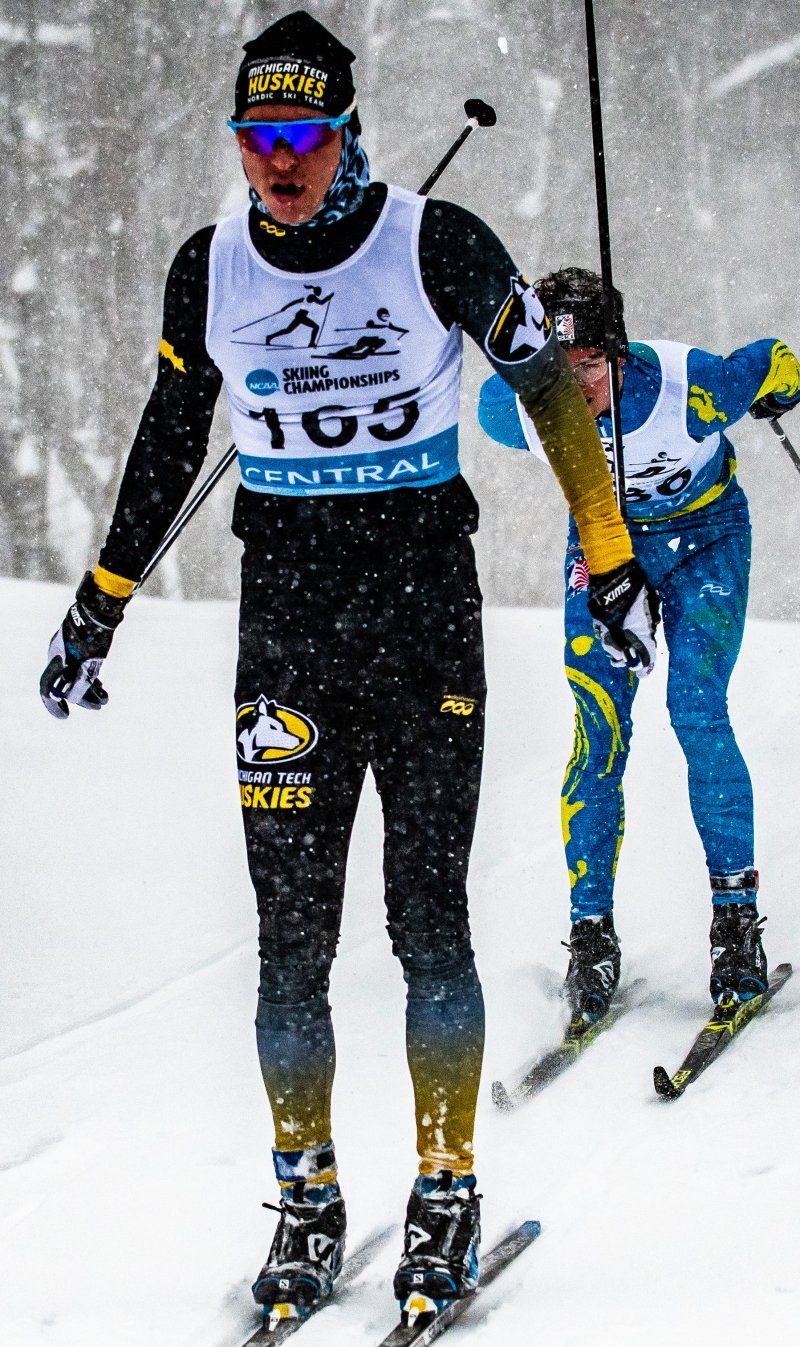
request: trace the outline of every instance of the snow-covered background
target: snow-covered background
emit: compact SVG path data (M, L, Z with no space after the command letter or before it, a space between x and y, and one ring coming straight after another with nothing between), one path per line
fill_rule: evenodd
M256 926L239 819L231 714L235 643L234 606L135 599L106 668L111 702L99 716L76 712L65 725L46 716L35 693L47 638L62 617L71 590L6 580L0 584L6 639L0 670L2 725L0 964L0 1341L13 1347L234 1347L255 1322L248 1287L268 1248L274 1219L259 1203L273 1199L269 1120L255 1053ZM487 612L490 706L485 780L471 876L474 935L488 1007L488 1043L476 1142L487 1245L521 1218L540 1218L544 1235L452 1331L453 1341L557 1347L705 1347L709 1342L794 1343L800 1315L797 1131L800 979L795 979L714 1068L673 1106L655 1099L650 1076L657 1061L674 1070L706 1010L708 904L701 851L689 818L682 761L665 717L664 664L640 693L627 793L628 832L620 867L617 908L626 977L646 979L646 998L569 1073L510 1118L493 1112L488 1087L496 1074L507 1080L557 1037L564 1011L553 993L566 967L567 899L558 817L559 786L571 736L571 700L561 675L559 617L552 611L504 609ZM353 1245L377 1225L401 1219L415 1167L412 1103L404 1056L402 979L383 928L378 802L368 781L352 847L343 938L331 988L340 1062L334 1098L336 1140ZM800 732L795 706L800 631L794 623L751 622L731 693L737 728L754 776L767 951L773 961L799 959L795 852ZM302 1329L307 1347L370 1347L393 1325L391 1278L400 1243L395 1239L342 1302Z
M0 564L4 643L0 672L0 1342L17 1347L234 1347L254 1323L248 1288L272 1236L271 1128L255 1055L256 924L239 817L231 719L236 620L233 605L138 598L114 643L108 710L56 724L35 695L47 640L104 535L123 464L154 372L163 278L181 240L245 200L235 149L224 126L241 43L301 0L0 0ZM544 1236L467 1314L452 1339L562 1347L707 1347L708 1342L794 1343L800 1318L797 1145L800 978L677 1105L661 1105L652 1092L652 1065L676 1067L706 1009L708 910L702 853L689 819L683 763L665 717L663 664L639 697L617 903L626 977L646 979L645 999L571 1072L511 1118L495 1114L488 1093L493 1075L509 1080L557 1038L564 1011L554 994L566 967L567 903L557 798L571 736L572 703L560 669L560 616L554 611L508 606L487 611L490 717L485 783L471 876L474 935L488 1006L488 1043L477 1142L487 1244L519 1219L539 1217ZM798 348L796 162L800 0L766 8L754 0L604 0L596 5L615 268L633 337L664 336L722 350L771 334ZM472 137L442 182L442 193L483 214L532 277L561 264L598 265L581 0L306 0L307 7L357 49L359 102L374 175L415 187L461 128L463 99L480 95L498 108L497 129ZM354 1245L377 1224L401 1219L415 1168L411 1094L403 1051L403 984L383 930L379 804L368 780L352 847L344 930L332 988L339 1055L335 1131ZM768 955L798 961L795 844L800 730L795 712L798 622L751 622L731 694L737 729L754 777ZM466 472L483 508L477 544L484 590L497 605L558 601L564 508L550 474L480 436L473 412L486 361L468 349L462 429ZM735 433L756 527L752 611L797 620L800 480L763 422ZM150 593L226 597L236 592L237 549L229 536L231 473L154 579ZM309 1347L370 1346L391 1327L395 1240L343 1301L302 1330ZM224 416L214 426L212 461L230 442Z
M599 267L582 0L151 0L0 0L0 574L73 583L103 543L123 464L155 373L164 280L173 255L188 235L246 202L236 145L225 125L242 44L274 19L304 4L358 53L355 68L363 135L374 177L417 188L462 128L464 99L481 96L497 109L497 127L472 135L435 190L484 216L531 279L567 264ZM624 293L631 336L670 338L725 352L764 335L800 345L795 259L800 249L796 185L800 79L800 0L766 5L760 0L595 0L615 280ZM484 513L479 545L486 595L496 604L559 603L561 527L559 490L546 473L530 473L522 455L499 457L478 430L474 403L487 361L467 342L462 457ZM750 605L759 616L800 618L797 589L781 578L800 550L800 513L790 507L799 484L764 425L735 432L755 518L771 545L756 560ZM236 548L227 537L232 473L153 579L151 592L205 598L233 597L237 586ZM224 413L212 433L212 462L231 443Z

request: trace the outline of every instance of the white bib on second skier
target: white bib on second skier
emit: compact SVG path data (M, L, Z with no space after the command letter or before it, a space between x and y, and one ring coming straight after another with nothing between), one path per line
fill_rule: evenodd
M661 385L655 404L645 422L634 431L624 431L623 440L626 486L626 504L631 518L669 517L690 508L718 481L724 468L725 442L716 430L698 441L689 434L687 426L688 377L687 362L691 346L669 341L648 341L640 344L650 347L658 357L661 373ZM529 449L540 457L546 457L534 426L517 397L517 409ZM601 436L612 469L611 438Z
M349 260L322 272L297 274L279 270L260 257L249 236L247 210L219 223L211 244L206 346L224 379L243 486L257 492L294 495L338 494L442 483L459 472L457 424L463 339L458 326L446 332L425 295L419 268L418 241L424 198L390 185L384 209L369 237Z

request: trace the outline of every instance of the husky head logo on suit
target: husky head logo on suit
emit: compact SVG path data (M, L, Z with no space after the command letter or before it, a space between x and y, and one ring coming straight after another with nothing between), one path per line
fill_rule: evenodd
M317 743L318 733L315 725L299 711L278 705L274 700L269 700L261 694L255 702L242 704L238 707L236 716L238 756L247 764L280 762L301 757L310 751Z
M510 277L510 289L493 322L485 341L486 350L495 361L506 364L520 363L527 360L545 345L551 330L551 323L536 293L523 276Z

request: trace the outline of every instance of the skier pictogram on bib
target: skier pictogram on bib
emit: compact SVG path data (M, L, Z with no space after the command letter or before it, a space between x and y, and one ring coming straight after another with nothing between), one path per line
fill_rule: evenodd
M293 298L274 312L234 329L233 344L267 347L276 351L310 350L327 360L362 360L376 356L398 355L400 342L410 330L393 321L388 307L381 306L360 326L336 327L331 319L330 311L335 291L325 294L319 284L303 283L303 294Z

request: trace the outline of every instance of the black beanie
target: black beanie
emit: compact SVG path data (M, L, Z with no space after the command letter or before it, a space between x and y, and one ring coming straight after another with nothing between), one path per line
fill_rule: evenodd
M241 121L245 112L254 107L269 104L294 104L316 109L326 116L337 116L350 106L355 96L351 67L356 56L321 24L305 11L299 10L278 20L244 46L245 56L239 69L236 82L233 120Z

